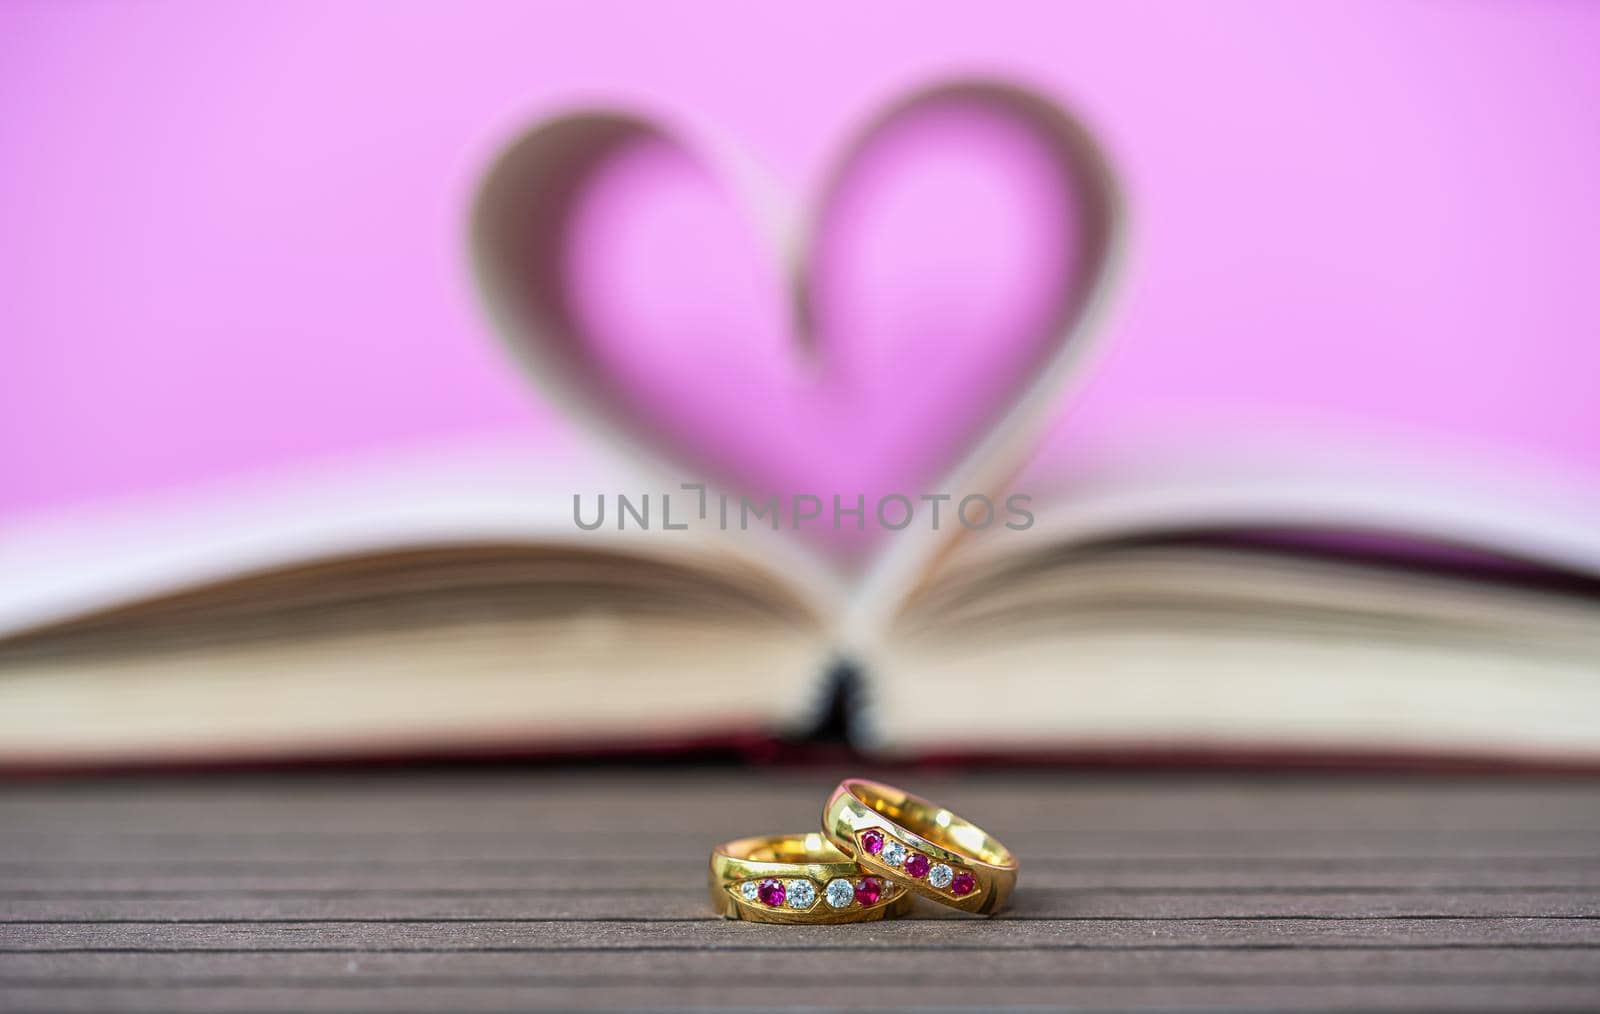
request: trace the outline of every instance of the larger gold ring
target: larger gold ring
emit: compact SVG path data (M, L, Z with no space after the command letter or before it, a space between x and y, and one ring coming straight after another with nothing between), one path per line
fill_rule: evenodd
M901 886L863 870L818 833L752 837L729 842L712 850L710 861L710 896L713 910L727 918L769 923L806 924L833 924L871 921L905 914L912 906L912 895Z
M960 910L987 915L1001 910L1014 887L1019 865L1010 850L979 827L941 807L902 790L865 779L845 779L835 789L823 810L822 828L835 846L854 857L863 870L880 875L924 896Z

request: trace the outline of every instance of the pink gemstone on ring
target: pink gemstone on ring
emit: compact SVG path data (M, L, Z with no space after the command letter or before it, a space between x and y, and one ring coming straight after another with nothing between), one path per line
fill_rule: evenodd
M881 832L874 830L867 830L861 834L860 839L861 846L868 854L877 855L882 851L885 841Z
M758 888L758 898L763 904L774 907L782 906L786 899L786 892L783 882L777 879L769 878L761 882Z
M928 857L920 853L912 852L907 857L904 863L904 869L909 876L920 879L926 876L930 866Z
M876 904L880 899L882 894L882 884L878 877L866 876L855 887L855 898L862 906Z
M976 880L974 874L964 871L956 874L949 888L951 893L957 896L963 896L971 893L976 888Z

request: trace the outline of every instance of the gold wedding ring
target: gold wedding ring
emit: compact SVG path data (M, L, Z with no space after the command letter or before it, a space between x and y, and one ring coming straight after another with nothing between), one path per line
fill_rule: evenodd
M987 915L1002 909L1016 882L1018 864L1011 851L978 826L933 803L899 789L864 779L845 779L834 790L823 810L822 828L835 847L853 857L864 872L875 874L925 897L960 910Z

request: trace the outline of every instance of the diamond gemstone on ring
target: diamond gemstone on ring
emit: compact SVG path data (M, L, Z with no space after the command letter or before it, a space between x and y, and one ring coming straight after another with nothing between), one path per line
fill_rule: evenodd
M944 889L950 885L954 876L954 872L950 866L940 863L932 866L928 871L927 880L934 887Z
M740 885L740 893L748 901L758 901L759 886L756 881L746 881Z
M856 892L854 887L849 880L842 878L836 878L828 883L825 889L825 899L832 908L841 909L849 907L855 899Z
M898 866L906 859L907 849L900 842L891 840L883 848L881 855L882 861L890 866Z
M791 908L800 909L810 908L816 899L816 892L812 883L808 880L792 880L787 883L787 903Z

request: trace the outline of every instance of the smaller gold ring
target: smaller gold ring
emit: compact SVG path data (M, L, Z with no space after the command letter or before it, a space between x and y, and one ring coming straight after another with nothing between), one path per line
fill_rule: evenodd
M726 918L768 923L801 924L836 924L871 921L905 914L912 906L912 896L903 886L864 870L829 843L822 834L812 833L751 837L728 842L711 851L709 895L713 909Z
M1015 886L1019 864L1009 849L978 826L922 798L893 787L863 779L846 779L837 786L823 809L822 827L834 846L854 857L863 870L881 875L921 895L959 910L988 915L1001 910Z

